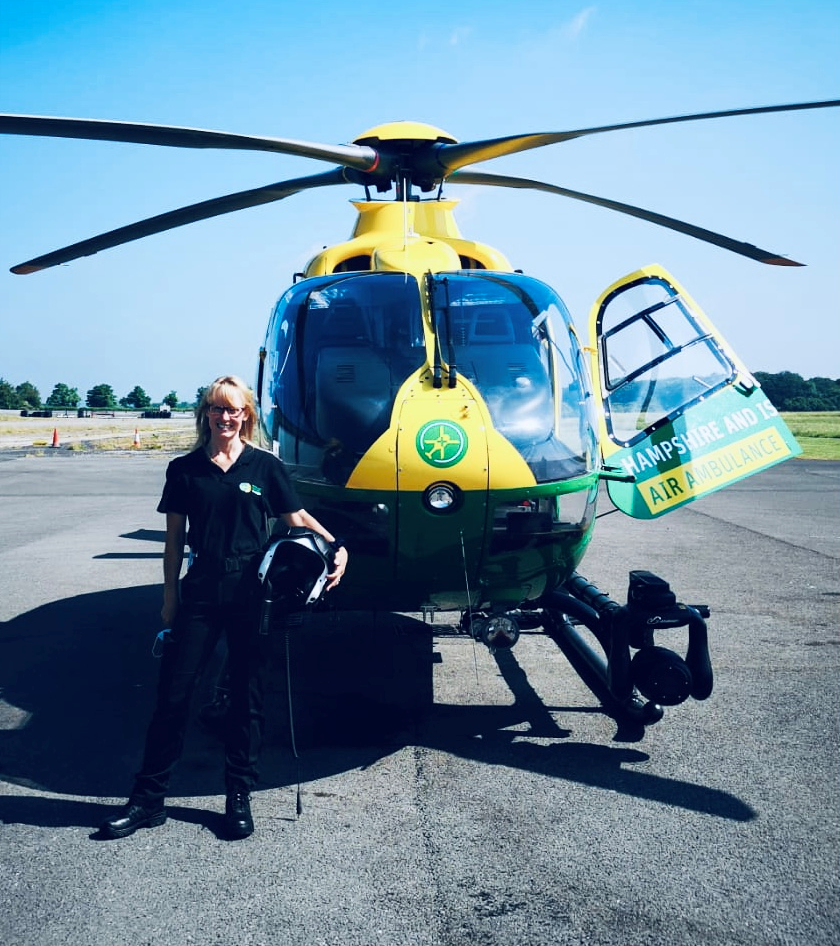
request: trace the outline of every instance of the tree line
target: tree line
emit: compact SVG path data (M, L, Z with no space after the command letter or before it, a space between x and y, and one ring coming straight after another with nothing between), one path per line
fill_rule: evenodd
M817 412L840 411L840 380L818 377L806 380L801 375L785 371L777 373L756 372L755 377L772 404L781 412ZM612 405L630 407L644 402L648 408L666 413L676 404L685 403L696 396L699 383L712 387L718 383L720 377L696 378L675 377L658 380L654 391L650 391L650 383L647 375L643 375L637 379L626 384L611 396Z
M99 383L86 392L84 403L78 389L59 382L44 402L37 387L27 380L15 386L0 376L0 409L40 410L45 408L56 409L77 409L82 406L94 409L114 410L118 408L144 410L152 407L152 399L141 386L137 385L123 397L118 399L111 385ZM166 406L170 409L188 409L199 401L204 389L200 388L196 393L196 400L191 403L180 400L174 389L158 402L161 407Z
M0 377L0 409L17 409L36 410L45 408L74 409L83 406L94 409L113 410L119 408L143 410L152 407L152 400L141 386L137 385L123 397L118 399L112 387L107 384L97 384L86 393L84 404L78 390L63 383L57 383L44 403L36 386L27 381L15 386ZM778 410L794 412L815 411L840 411L840 379L817 377L806 379L794 372L783 371L778 373L756 372L755 376L770 400ZM198 388L193 402L181 401L174 390L161 399L160 405L166 405L171 409L188 409L198 403L203 393L204 388Z
M776 373L755 372L755 376L771 402L779 411L794 412L840 411L840 379L833 380L825 377L814 377L806 380L799 374L787 371Z

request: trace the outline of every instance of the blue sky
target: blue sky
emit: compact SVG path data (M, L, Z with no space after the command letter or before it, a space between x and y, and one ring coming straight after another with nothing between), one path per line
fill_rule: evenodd
M555 131L719 109L840 98L840 6L834 0L702 2L528 0L519 4L486 0L299 4L264 0L35 0L28 4L4 4L0 13L0 111L142 121L341 143L384 121L406 119L429 122L464 140L533 131ZM172 389L190 400L199 385L228 370L252 380L269 310L296 272L321 246L346 239L353 225L355 188L334 188L192 225L31 276L11 276L9 266L103 231L199 200L328 169L329 165L286 156L187 150L99 142L1 137L0 153L0 375L15 384L30 379L46 398L57 381L85 390L108 382L120 397L138 383L156 400ZM457 216L463 235L499 247L515 265L555 286L583 327L591 304L606 285L642 265L658 261L687 287L751 369L840 377L840 320L836 285L840 267L840 109L701 122L595 136L487 163L478 169L542 180L659 211L808 263L804 270L765 266L645 223L558 197L464 186L447 191L462 200Z

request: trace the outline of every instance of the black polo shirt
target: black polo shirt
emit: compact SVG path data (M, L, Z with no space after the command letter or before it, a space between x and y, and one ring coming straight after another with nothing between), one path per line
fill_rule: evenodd
M228 559L255 553L263 547L269 536L269 521L302 508L301 502L281 460L268 452L246 444L240 456L228 470L224 471L210 460L205 450L200 448L171 462L167 468L166 481L157 511L184 514L188 520L188 543L199 559L210 565L220 564Z

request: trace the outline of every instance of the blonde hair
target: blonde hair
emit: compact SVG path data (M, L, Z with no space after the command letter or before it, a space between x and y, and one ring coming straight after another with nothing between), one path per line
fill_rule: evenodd
M256 411L253 392L241 378L233 375L220 376L206 388L196 410L196 426L197 436L196 447L203 447L209 444L211 437L209 418L209 410L212 405L225 405L245 408L240 433L241 440L251 441L256 421Z

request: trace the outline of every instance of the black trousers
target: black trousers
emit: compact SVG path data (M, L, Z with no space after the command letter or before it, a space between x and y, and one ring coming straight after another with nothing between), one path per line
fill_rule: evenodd
M226 721L225 744L225 786L227 792L249 793L257 782L259 757L264 729L264 698L268 638L258 632L261 601L253 593L233 602L208 601L210 595L190 593L189 582L186 578L182 585L182 602L170 638L164 646L155 709L148 729L142 765L129 801L149 807L162 802L167 793L171 775L182 753L194 690L223 632L227 639L230 703Z

